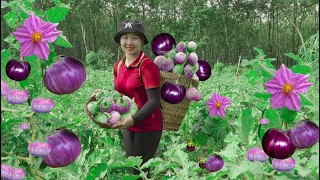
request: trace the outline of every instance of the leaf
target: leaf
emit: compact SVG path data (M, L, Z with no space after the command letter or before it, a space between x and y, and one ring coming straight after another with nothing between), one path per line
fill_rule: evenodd
M265 63L268 68L270 68L274 69L274 66L270 63L277 60L274 58L267 58L266 60L265 58Z
M281 126L281 122L278 114L276 110L277 109L268 109L267 111L266 109L265 116L268 120L269 118L269 124L266 125L265 128L266 126L266 131L272 128L279 128Z
M266 67L264 64L259 64L261 73L262 77L263 76L268 80L274 77L274 75L276 71L277 70Z
M242 139L244 143L248 143L248 139L250 135L253 131L254 126L255 122L255 118L252 115L252 109L250 108L248 108L242 111L241 126L241 139Z
M34 160L35 161L32 167L32 168L36 170L39 169L40 166L43 160L43 157L39 157Z
M230 142L232 143L228 143L227 147L222 151L219 154L229 159L232 158L234 158L239 157L238 153L240 150L239 145L238 147L238 142Z
M236 142L237 143L241 142L241 141L238 135L237 134L233 134L233 132L231 132L225 137L224 142L229 143Z
M268 92L261 92L259 93L254 93L254 96L258 98L261 98L267 100L271 98L271 94Z
M194 138L194 145L197 146L203 146L207 145L207 143L209 139L208 135L202 131L201 131L197 133Z
M65 35L64 37L61 33L54 42L55 44L66 48L71 48L73 47L69 41L67 39Z
M249 169L249 171L255 178L256 179L263 179L264 169L263 165L264 163L258 161L252 162L251 162L247 160L248 161L246 161L249 166L248 171Z
M12 128L14 129L12 129L14 133L14 136L17 137L21 135L19 134L23 131L20 127L16 126L14 127Z
M169 158L174 162L175 162L181 165L182 166L186 163L188 155L188 154L181 150L182 149L178 149L174 151L173 152Z
M57 23L64 20L70 9L71 8L63 7L56 6L51 8L45 12L47 16L49 21L52 23Z
M149 167L154 167L160 165L163 161L159 158L151 158L151 159L144 163L141 167L143 169Z
M313 106L313 104L305 95L301 94L299 94L301 102L302 105L309 106Z
M294 73L298 73L306 75L307 74L310 72L311 67L303 65L298 65L300 64L296 65L295 65L290 68Z
M7 64L10 60L12 58L11 55L11 51L8 49L4 49L2 50L1 51L1 78L6 77L8 78L6 72L5 68Z
M62 3L58 0L53 0L53 2L59 5L60 4Z
M245 77L250 79L251 78L255 76L256 74L254 70L250 70L249 73L246 74Z
M37 82L42 82L41 68L41 64L39 59L34 55L24 58L28 61L29 65L30 63L31 70L29 75L25 80L21 81L20 82L20 87L22 88L26 88L24 87L33 84Z
M84 149L86 150L81 151L81 153L77 160L74 162L77 163L78 166L82 166L85 161L86 157L86 156L89 151L88 149Z
M135 180L141 177L140 175L125 175L127 176L123 176L122 179L123 180Z
M265 55L262 49L254 47L254 50L258 52L259 54L260 55L265 56Z
M13 28L14 23L19 21L19 19L15 16L14 12L11 11L9 12L3 16L7 23L10 28Z
M229 170L228 177L231 179L235 179L241 174L246 171L248 171L249 165L247 161L242 161L242 162L239 166L239 164L232 163L230 162L226 162L225 165Z
M3 131L7 128L9 128L13 126L14 124L18 124L22 123L22 120L15 120L11 119L13 120L3 121L1 123L1 131Z
M259 101L256 106L257 106L258 109L262 111L267 108L267 107L269 103L268 103L264 101Z
M104 177L106 175L108 168L107 169L108 165L105 163L101 163L97 165L98 166L93 167L90 173L87 177L86 179L89 180L95 180L96 178L100 178L99 179Z
M291 58L299 63L302 63L303 61L299 56L295 55L292 53L286 53L283 55L285 55Z
M16 40L15 36L13 34L9 34L4 40L4 41L9 43L11 45L15 43L12 43Z
M127 160L126 165L130 167L139 166L141 165L142 161L141 157L139 156L133 157L135 156L131 156L127 158Z
M206 180L219 180L224 179L223 176L228 175L228 171L224 171L220 170L221 171L215 172L215 174L211 176L207 176Z
M18 7L20 14L21 18L26 19L29 17L30 11L29 11L24 7L20 5L18 5Z
M241 66L245 67L246 66L250 65L250 62L246 59L242 59L241 64Z
M260 79L260 77L259 76L255 76L255 77L249 80L249 83L252 85L254 85L256 81Z
M177 164L172 162L162 162L160 165L156 166L153 172L154 176L155 177L162 172L168 169L173 168L179 167L181 166Z
M9 3L5 1L1 1L1 8L5 8L10 6L10 4Z
M287 124L291 124L295 119L297 115L297 111L291 110L285 107L281 108L280 114L280 118L284 120Z
M109 150L107 149L95 149L95 151L88 157L86 165L87 163L90 166L92 166L98 163L102 163L104 160L105 162L104 157L108 154Z
M57 55L57 53L53 51L51 51L48 58L48 61L42 61L48 66L49 66L53 63L55 58Z

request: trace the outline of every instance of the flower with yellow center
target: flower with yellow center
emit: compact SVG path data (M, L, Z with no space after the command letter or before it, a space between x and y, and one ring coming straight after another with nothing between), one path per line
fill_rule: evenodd
M308 82L307 80L309 76L309 75L298 74L294 74L292 70L287 68L283 63L280 68L275 74L273 78L271 79L266 83L264 85L269 93L271 93L271 108L281 108L285 106L286 107L291 110L299 111L300 110L301 102L299 94L304 94L312 84L312 83Z
M40 33L36 32L34 32L31 37L33 42L39 42L41 39L42 35Z
M219 95L216 91L211 98L206 102L206 106L208 107L209 111L209 115L212 116L218 115L219 116L223 118L225 117L226 113L225 109L231 105L231 102L229 98Z
M290 94L290 93L293 89L292 85L288 83L285 83L285 84L282 88L284 94Z
M56 28L58 24L58 23L53 24L49 22L45 22L40 18L34 15L34 13L30 13L30 16L24 21L24 25L19 28L14 32L12 33L15 37L20 43L20 55L21 57L34 55L38 57L40 59L48 60L49 55L50 53L50 49L48 43L48 42L52 43L53 42L57 39L58 35L62 33L62 31L58 31Z
M216 108L220 108L222 104L219 102L218 102L215 104Z

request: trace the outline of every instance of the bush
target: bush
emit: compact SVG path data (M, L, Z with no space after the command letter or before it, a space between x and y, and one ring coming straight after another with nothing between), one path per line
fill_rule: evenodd
M106 69L112 65L114 61L111 60L114 59L114 53L113 53L107 48L100 48L97 52L91 51L86 55L86 61L87 65L88 65L94 70L101 70Z

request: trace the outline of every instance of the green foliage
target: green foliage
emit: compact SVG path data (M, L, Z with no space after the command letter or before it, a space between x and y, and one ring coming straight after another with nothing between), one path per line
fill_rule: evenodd
M48 20L52 23L57 23L61 21L65 20L65 17L68 13L70 8L67 6L62 7L56 6L46 11L46 16L47 14Z
M100 48L97 52L89 51L89 52L86 56L86 62L90 67L91 65L92 69L98 70L103 70L108 68L110 67L114 67L112 66L113 62L109 60L112 59L114 59L114 53L113 53L107 48Z

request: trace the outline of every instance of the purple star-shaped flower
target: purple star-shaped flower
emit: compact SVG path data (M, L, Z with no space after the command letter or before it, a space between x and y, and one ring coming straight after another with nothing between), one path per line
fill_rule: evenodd
M307 80L309 76L309 75L298 74L294 74L292 70L287 68L283 63L280 68L276 73L274 77L266 83L263 85L267 88L265 89L272 94L271 99L271 108L281 108L284 106L291 110L300 111L301 102L299 94L304 94L312 84L312 83L308 82Z
M20 55L21 57L26 56L36 55L37 57L41 59L48 60L48 57L50 53L50 49L48 43L46 42L53 42L57 39L58 35L62 33L62 31L57 31L56 27L57 27L58 23L53 24L49 22L45 22L40 18L31 13L29 17L24 21L24 25L16 30L16 31L12 33L20 43Z
M231 102L229 98L219 95L216 91L211 98L206 102L206 106L208 107L210 114L210 116L214 116L217 115L223 118L224 118L226 113L225 109L231 105Z

